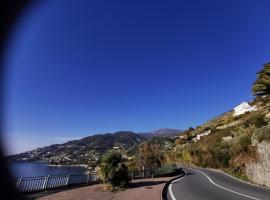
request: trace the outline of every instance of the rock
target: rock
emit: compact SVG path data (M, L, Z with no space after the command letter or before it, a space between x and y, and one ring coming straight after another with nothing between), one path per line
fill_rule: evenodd
M235 126L241 123L243 121L240 120L236 120L238 121L234 121L229 124L221 125L223 126L219 126L215 129L220 129L218 130L222 129L225 129L229 127Z
M222 142L231 142L233 138L232 136L227 136L222 138Z
M258 155L258 159L257 162L249 163L246 164L246 173L248 178L255 183L265 186L270 187L270 142L263 141L257 144Z
M270 112L266 114L265 117L269 119L270 117Z

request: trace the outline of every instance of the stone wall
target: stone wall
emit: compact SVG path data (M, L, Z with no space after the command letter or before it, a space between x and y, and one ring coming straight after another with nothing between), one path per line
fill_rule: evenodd
M256 144L258 153L258 158L257 162L247 164L246 169L246 173L248 178L253 182L260 185L270 187L270 142L263 141L261 142Z

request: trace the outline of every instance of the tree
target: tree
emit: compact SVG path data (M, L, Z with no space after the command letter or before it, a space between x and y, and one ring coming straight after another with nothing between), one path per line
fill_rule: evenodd
M119 186L123 187L127 185L130 179L128 175L128 168L125 163L126 160L123 158L121 153L116 151L110 151L104 155L101 160L99 167L100 168L99 173L101 177L105 183L109 183L112 187Z
M270 93L270 63L266 63L268 64L265 64L262 70L257 73L257 78L255 82L253 84L252 90L254 95L257 96L269 95Z
M142 144L141 144L139 148L138 158L137 163L139 167L140 168L142 169L143 167L150 170L151 171L157 170L162 164L164 160L164 156L161 150L161 146L157 144L153 144L150 142L146 142Z

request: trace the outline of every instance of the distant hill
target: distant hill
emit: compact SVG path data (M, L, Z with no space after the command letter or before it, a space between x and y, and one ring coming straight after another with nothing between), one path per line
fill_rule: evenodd
M148 138L159 137L167 137L179 135L182 133L182 130L176 129L164 128L160 128L162 129L155 130L150 132L138 133L144 137Z
M49 146L18 154L9 156L10 159L16 161L45 161L50 162L53 164L87 164L90 166L95 167L101 156L107 151L113 149L117 149L128 150L146 140L146 138L139 134L133 132L127 131L121 131L113 133L99 134L87 137L77 140L67 142L63 144L56 144Z

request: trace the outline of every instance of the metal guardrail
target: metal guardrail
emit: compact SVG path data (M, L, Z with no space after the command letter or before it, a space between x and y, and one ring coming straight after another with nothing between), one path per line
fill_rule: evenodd
M96 173L91 173L93 174L77 175L72 175L68 174L64 175L52 175L36 177L28 177L18 178L16 179L16 183L17 189L21 192L25 193L29 192L36 192L53 189L64 187L79 185L87 185L94 184L99 182L99 179ZM175 165L171 166L172 165L165 165L160 168L156 170L152 171L152 170L133 171L129 173L129 177L132 179L136 179L151 178L157 175L174 171L179 167Z
M181 167L176 164L165 164L159 168L154 170L145 169L140 171L136 170L129 172L129 177L132 179L139 179L148 178L152 178L156 176L173 172Z
M28 177L18 178L16 179L16 183L17 189L21 192L34 192L46 190L53 189L75 185L79 185L83 184L88 185L96 183L99 181L97 176L96 174L78 175L72 175L66 174L68 175L52 175L37 177Z

